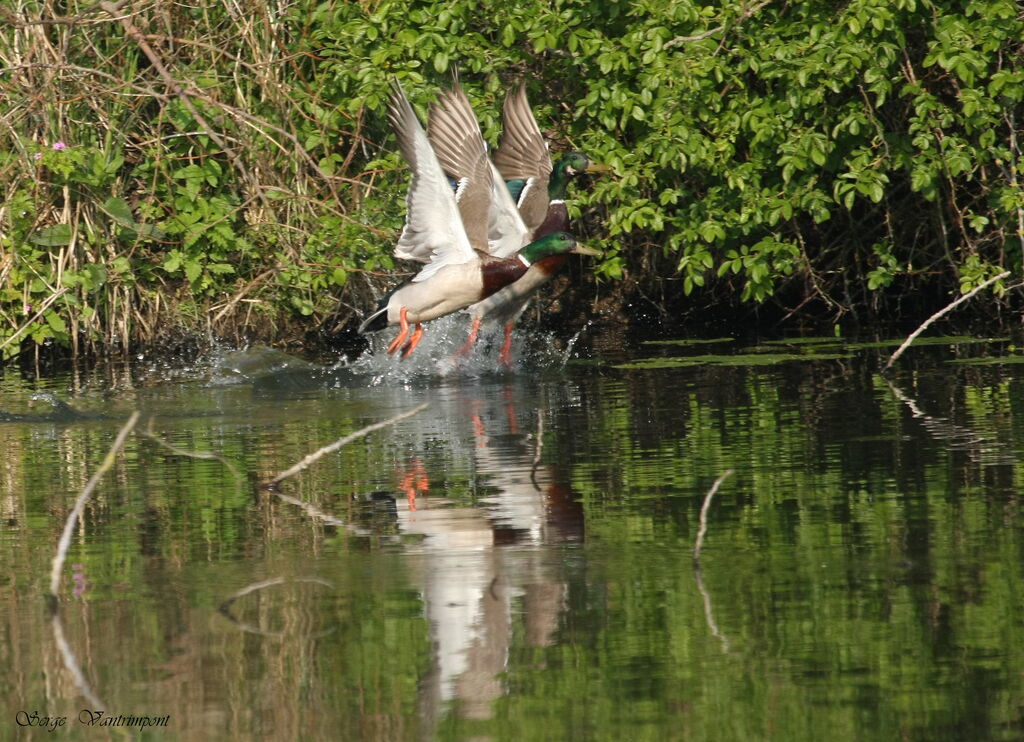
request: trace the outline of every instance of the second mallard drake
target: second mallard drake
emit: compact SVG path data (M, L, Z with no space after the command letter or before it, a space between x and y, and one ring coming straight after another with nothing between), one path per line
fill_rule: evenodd
M514 196L525 223L534 239L556 231L566 231L569 227L568 212L565 205L569 183L576 177L585 173L607 172L610 168L600 163L592 162L585 153L577 151L568 152L553 164L548 146L532 112L524 85L520 85L505 98L502 118L503 128L497 151L494 155L494 164Z
M582 173L608 171L607 166L591 162L583 152L569 152L553 165L547 145L534 117L524 87L520 86L507 96L503 110L503 132L494 160L495 182L505 182L528 232L528 239L539 239L552 233L569 230L569 216L565 201L569 182ZM511 333L516 320L538 288L549 281L564 265L569 255L560 254L547 257L537 262L518 280L468 309L474 321L464 351L472 347L483 319L504 323L505 338L499 357L506 366L510 363ZM450 135L451 131L473 132L482 139L478 123L468 100L456 78L451 89L442 95L430 116L430 141L444 170L458 180L464 176L467 163L458 137ZM489 234L493 248L506 238L508 216L496 206L503 201L502 194L496 194L492 206ZM440 137L435 132L449 133Z
M422 323L462 309L488 296L521 277L536 260L564 253L597 254L593 250L580 246L572 236L561 232L550 235L501 260L489 254L487 236L493 185L493 173L481 138L466 137L464 142L466 164L455 194L451 189L418 119L402 89L396 85L389 101L388 118L397 136L402 154L412 170L412 178L407 194L407 219L395 251L396 257L418 261L426 264L411 281L390 293L360 325L360 333L374 332L393 324L400 324L400 333L387 348L390 354L403 347L403 358L408 357L422 338ZM528 242L526 233L510 238L520 246ZM410 322L417 327L409 334Z

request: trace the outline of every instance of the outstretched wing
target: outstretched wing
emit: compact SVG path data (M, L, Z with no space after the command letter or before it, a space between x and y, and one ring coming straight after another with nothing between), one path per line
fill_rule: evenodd
M522 181L522 189L518 197L518 208L527 227L532 234L545 218L549 201L548 184L553 167L547 145L531 110L524 84L507 94L503 109L503 130L498 149L494 157L494 162L504 181Z
M497 258L509 258L529 242L529 232L500 174L487 157L487 149L477 120L465 92L455 79L451 89L443 92L429 114L428 138L444 171L457 180L459 187L472 186L473 194L457 194L458 205L473 247L482 246L485 252ZM487 183L487 191L474 187Z
M464 263L478 259L464 228L452 189L429 143L426 133L400 85L396 81L388 105L388 119L396 135L403 156L410 168L412 175L406 198L407 208L406 222L394 251L395 257L427 263L413 280L423 281L444 266Z

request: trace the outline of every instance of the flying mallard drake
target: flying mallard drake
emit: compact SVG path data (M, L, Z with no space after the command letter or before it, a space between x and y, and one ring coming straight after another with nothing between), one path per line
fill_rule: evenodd
M517 205L534 239L556 231L566 231L569 227L569 217L565 202L569 183L576 177L584 173L607 172L610 167L591 161L584 152L570 151L553 164L547 143L542 134L531 109L523 84L507 95L503 108L503 130L494 159L494 164L517 200Z
M466 164L454 194L404 91L396 84L388 102L388 118L398 140L401 151L413 174L407 194L407 218L394 252L396 257L426 263L412 280L389 293L359 327L360 334L376 331L398 323L401 331L388 347L388 354L403 348L403 359L412 352L422 337L422 323L458 311L483 299L523 276L532 264L544 258L570 252L598 254L578 244L572 236L562 231L530 243L524 227L508 239L519 244L507 258L492 257L487 238L494 178L482 138L463 137ZM409 323L415 324L415 331L409 335Z
M608 171L608 166L593 162L582 152L569 152L553 165L547 144L532 113L523 85L507 95L503 109L503 131L493 164L495 182L501 191L508 190L528 233L527 240L542 238L547 235L568 230L569 216L565 201L569 182L581 173ZM516 320L538 288L549 281L566 262L568 254L548 256L534 264L521 278L467 310L473 318L473 325L464 352L473 346L483 318L504 323L505 339L499 356L506 365L510 364L511 333ZM428 135L443 169L458 180L464 175L467 163L454 131L472 132L482 140L478 122L467 98L456 78L451 89L442 94L430 115ZM506 244L509 218L505 211L508 199L496 192L493 199L489 234L492 244Z

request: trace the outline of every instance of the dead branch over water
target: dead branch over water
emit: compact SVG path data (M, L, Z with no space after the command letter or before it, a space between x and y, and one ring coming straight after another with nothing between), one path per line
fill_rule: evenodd
M705 496L700 513L698 533L694 548L693 556L694 576L704 604L705 619L709 629L713 635L719 639L725 652L730 651L730 644L727 637L719 628L714 617L711 596L705 586L702 578L699 560L704 538L707 530L707 516L712 499L723 482L735 472L731 468L722 473L715 481Z
M85 506L103 475L112 467L117 454L123 446L128 435L137 423L140 413L136 410L121 429L110 449L97 470L86 484L83 490L77 499L67 519L53 562L50 586L50 594L55 601L58 594L62 570L75 528L80 519Z
M103 709L107 706L96 694L84 673L78 660L65 635L60 612L55 610L51 618L51 624L53 631L55 643L67 670L71 673L73 680L85 699L90 703L92 709Z
M283 480L304 470L324 456L335 451L354 440L364 436L369 433L393 424L401 420L417 414L428 407L430 403L423 403L417 407L384 421L372 424L341 438L330 444L319 449L308 455L292 467L280 473L262 485L263 489L273 489Z
M95 693L87 679L65 635L58 607L58 595L63 567L75 528L81 518L84 508L103 475L112 467L118 453L124 445L129 434L137 423L140 413L135 410L121 429L107 454L76 500L71 512L68 516L53 562L51 577L49 598L52 611L51 620L55 643L66 667L71 674L79 690L94 709L105 708L104 704Z
M961 296L931 316L909 335L902 345L892 354L883 368L883 371L888 371L894 363L919 335L931 324L993 283L1010 275L1010 271L1004 271L999 274L987 280L966 294Z
M217 454L209 452L191 451L178 448L168 443L153 432L153 418L150 418L146 429L137 431L137 433L153 441L169 451L174 455L205 460L215 460L221 462L231 473L237 482L241 482L243 478L234 465L226 458Z
M332 590L336 587L327 580L317 577L277 577L253 583L235 592L221 603L218 610L222 615L241 630L246 632L268 637L284 637L286 632L268 630L236 617L232 611L233 604L241 598L252 593L276 586L292 583L302 583L319 585ZM330 627L324 630L311 634L308 638L312 639L322 637L334 632L337 627Z
M945 443L949 450L965 451L973 461L998 463L1004 465L1014 465L1016 459L1003 442L987 438L970 427L956 424L949 419L931 415L922 409L917 400L898 387L887 377L883 375L882 379L895 397L909 409L914 418L920 420L925 429L934 439Z
M321 509L316 505L278 491L272 492L283 501L296 506L303 510L310 517L321 521L328 525L344 529L356 536L370 536L371 532L365 529L345 521Z
M698 534L695 543L693 557L695 564L699 563L700 555L707 528L707 516L711 501L722 483L730 476L734 473L731 468L719 476L715 481L706 495L700 513Z

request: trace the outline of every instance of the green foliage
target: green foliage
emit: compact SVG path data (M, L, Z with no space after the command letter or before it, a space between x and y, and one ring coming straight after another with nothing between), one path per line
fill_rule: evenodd
M404 211L405 167L394 153L383 113L389 84L399 78L422 113L456 66L491 143L499 138L501 101L508 87L525 79L537 117L556 151L577 147L616 171L574 188L575 230L605 251L594 272L601 282L630 276L644 285L672 275L681 294L724 302L821 299L838 313L931 283L939 290L968 287L998 268L1021 270L1024 187L1019 179L1024 108L1024 23L1013 0L926 0L772 3L647 0L629 3L568 0L484 5L466 0L300 1L261 24L221 6L194 10L157 0L138 6L129 27L86 3L68 3L67 17L89 16L88 25L43 24L44 11L26 3L0 42L0 63L11 72L0 83L11 117L0 138L0 173L9 185L0 223L4 252L0 339L9 354L21 339L110 341L124 334L142 340L186 304L225 322L245 323L250 309L307 325L334 309L333 292L354 290L352 276L391 269L389 253ZM167 71L163 75L139 44L139 29L152 25L167 35L148 47ZM106 267L104 282L64 280L92 263ZM42 304L65 319L71 335L62 335L35 313Z
M580 195L584 213L597 215L580 228L602 236L607 256L596 275L613 279L653 262L665 272L678 271L687 295L717 279L719 292L738 293L742 300L763 301L794 279L842 309L849 308L829 295L842 284L856 302L891 286L894 275L957 278L966 259L978 254L1002 267L1020 267L1022 190L1017 178L1023 73L1020 54L1024 25L1010 0L971 3L857 0L837 13L834 3L801 3L797 8L726 1L715 7L657 0L623 6L569 0L558 4L522 3L481 13L476 2L387 3L319 5L311 23L324 59L315 68L343 108L357 101L379 109L386 76L398 74L422 104L452 63L458 63L489 137L496 138L501 92L511 82L526 78L542 126L555 128L556 147L576 146L616 168L617 176ZM351 79L368 82L361 92Z
M12 31L0 38L0 65L9 70L0 83L11 124L0 133L0 175L7 181L7 196L0 210L0 352L5 360L34 344L56 342L73 350L163 340L172 329L272 338L294 317L291 333L334 310L337 291L368 263L378 267L390 240L394 209L363 211L359 199L374 187L354 170L368 160L310 151L338 143L342 132L324 127L352 125L352 121L317 115L315 95L302 79L292 79L293 65L278 58L282 46L300 41L284 27L270 29L223 6L194 11L165 2L142 4L127 24L90 4L74 2L61 9L69 17L89 17L88 24L48 24L45 9L31 2L8 14ZM159 26L167 42L140 44L146 25ZM388 223L377 227L378 212Z

